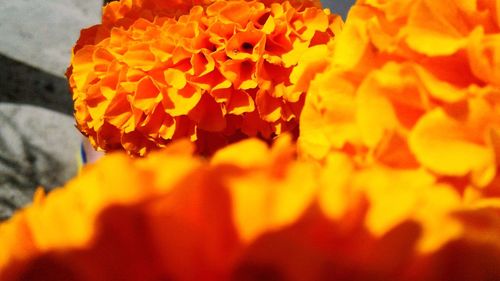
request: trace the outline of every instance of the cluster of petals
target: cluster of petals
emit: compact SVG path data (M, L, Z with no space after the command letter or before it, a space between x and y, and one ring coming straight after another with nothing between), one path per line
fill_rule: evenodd
M330 153L343 153L355 161L357 167L370 167L374 165L383 165L396 171L407 170L425 170L441 183L452 184L465 200L473 201L479 198L500 196L500 176L498 172L500 153L500 2L495 0L445 1L421 0L412 1L406 0L361 0L351 9L342 33L338 36L328 69L312 82L301 117L299 142L301 154L323 162Z
M185 1L121 0L105 7L102 24L81 32L68 73L74 97L77 125L96 147L105 150L123 148L133 154L143 155L152 148L167 146L143 158L111 153L84 169L78 177L47 195L37 192L34 203L0 225L0 281L33 280L101 281L164 280L180 281L203 280L338 280L449 281L500 280L500 75L500 0L359 0L351 10L342 32L337 34L341 20L318 8L316 1ZM290 135L282 134L270 149L267 142L253 138L223 147L206 159L195 152L214 145L206 141L238 139L238 134L267 138L291 129L300 117L300 134L297 146Z
M151 149L164 146L172 140L187 137L197 142L199 151L212 151L225 143L247 136L257 136L267 139L296 127L310 79L315 72L320 71L325 64L312 62L322 60L342 25L342 18L318 7L316 1L287 1L280 3L273 1L139 1L123 0L104 7L102 24L84 30L73 51L72 61L67 73L73 95L76 122L80 131L89 138L94 147L106 151L123 149L134 155L143 155Z
M183 15L188 14L192 7L197 6L206 7L219 0L172 0L168 1L160 0L122 0L110 2L103 8L102 26L109 28L116 26L130 26L136 20L140 18L147 18L152 19L157 16L178 18ZM302 8L313 7L321 8L321 4L319 0L288 0L293 6ZM260 2L268 6L273 3L278 3L283 2L276 0L264 0Z
M149 154L147 158L131 158L123 154L109 154L95 164L86 167L78 177L46 196L39 192L34 203L0 226L0 277L2 281L25 280L107 281L112 280L223 280L413 280L446 281L495 280L500 278L500 238L495 234L500 231L499 204L463 209L452 188L443 185L441 192L427 192L430 187L440 184L415 172L394 173L381 166L358 171L353 160L341 153L329 155L325 170L319 169L315 163L297 160L295 148L287 138L279 138L271 150L264 142L252 139L237 143L220 150L209 161L193 155L194 145L187 141L173 143L165 150Z

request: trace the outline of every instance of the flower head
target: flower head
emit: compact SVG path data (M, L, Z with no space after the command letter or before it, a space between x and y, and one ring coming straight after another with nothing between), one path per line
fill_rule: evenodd
M342 23L341 18L315 6L315 1L287 1L282 3L250 1L216 1L180 2L144 0L113 2L104 9L103 23L84 31L75 47L71 65L67 73L73 94L77 127L89 138L94 147L104 150L124 149L132 154L143 155L150 149L163 146L173 139L187 137L198 142L198 148L203 151L210 151L218 147L217 143L225 143L246 136L259 136L267 139L296 127L308 84L308 79L299 80L300 73L306 72L310 75L322 68L320 63L306 69L304 65L319 54L325 53Z
M219 151L209 160L191 156L193 149L189 142L174 143L164 151L151 153L147 158L131 158L121 154L109 154L95 164L85 167L80 176L46 196L38 193L33 205L19 212L12 219L0 225L0 276L2 281L25 280L35 281L44 280L92 281L109 280L223 280L365 280L376 277L380 280L448 280L452 281L483 280L485 276L495 279L500 275L499 208L498 200L466 206L459 201L458 191L445 184L436 183L427 172L404 171L396 174L384 167L357 169L353 160L341 154L331 154L322 170L314 163L296 160L294 146L281 137L270 150L265 143L252 139L229 146Z
M500 39L500 32L498 3L494 1L431 1L424 0L370 1L359 1L351 10L342 34L338 37L328 70L312 83L301 119L301 131L300 142L304 154L317 159L323 159L331 152L343 151L355 159L360 166L382 164L395 169L424 169L432 173L440 181L451 183L465 195L479 192L498 195L498 168L500 121Z

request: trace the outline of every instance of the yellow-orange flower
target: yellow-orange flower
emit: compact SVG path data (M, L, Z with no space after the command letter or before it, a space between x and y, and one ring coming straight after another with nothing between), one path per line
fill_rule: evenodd
M325 159L329 153L343 152L353 158L359 166L383 165L395 169L424 169L432 174L440 182L453 184L468 199L476 198L479 193L489 196L500 196L498 170L500 146L500 48L499 1L466 1L453 0L445 1L419 0L369 1L359 1L351 10L342 33L337 39L328 70L317 78L311 85L301 119L301 129L300 144L303 154L316 159Z
M316 6L317 1L296 1L279 3L251 1L123 1L109 4L104 10L103 23L83 31L75 47L71 64L67 74L73 94L77 126L90 140L94 147L107 151L123 148L134 155L143 155L150 149L163 146L171 140L186 137L198 142L198 149L203 152L212 151L222 144L246 136L259 136L267 139L296 127L309 81L301 75L304 71L310 77L326 64L322 63L310 64L315 60L320 61L342 24L341 18Z
M428 172L405 171L396 174L381 166L364 169L356 168L354 160L343 154L330 154L323 170L313 163L295 160L295 147L286 139L279 139L271 150L263 142L251 139L222 149L209 160L191 156L194 147L188 142L175 143L164 151L152 153L146 158L130 158L123 154L109 154L95 164L87 166L80 176L45 197L38 193L33 204L0 226L0 277L2 281L25 280L105 281L150 280L288 280L292 281L313 280L407 280L454 281L497 280L500 276L499 200L464 206L459 200L458 192L447 185L435 182Z

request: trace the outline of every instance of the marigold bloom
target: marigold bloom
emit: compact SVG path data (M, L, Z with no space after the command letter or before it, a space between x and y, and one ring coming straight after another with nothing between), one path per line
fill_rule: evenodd
M464 207L455 189L436 183L426 171L410 171L393 174L385 168L357 169L353 160L342 154L330 154L325 168L320 170L314 163L295 160L295 148L285 139L279 139L271 150L265 143L250 139L222 149L208 161L191 155L193 148L189 142L176 143L165 151L152 153L146 158L130 158L121 154L109 154L95 164L87 166L79 177L45 197L39 193L33 205L18 213L0 227L0 277L2 281L25 280L107 281L112 280L292 280L420 280L443 281L496 280L500 275L500 238L496 235L500 229L498 200ZM430 188L441 185L442 192L428 192Z
M500 46L499 1L461 1L457 0L441 1L423 0L365 1L357 2L350 12L342 33L337 39L328 70L313 82L301 117L301 128L300 144L303 154L316 159L325 159L329 153L341 151L356 160L357 165L366 166L382 164L394 169L425 169L442 182L451 183L469 199L478 197L478 193L490 196L500 196L498 172L500 113Z
M127 1L123 0L109 4L104 10L103 23L83 31L75 47L71 64L67 74L73 94L77 125L83 134L88 136L93 146L106 151L123 148L132 154L143 155L150 149L163 146L171 140L186 137L198 142L199 151L212 151L223 143L246 136L259 136L267 139L295 127L302 107L309 80L299 79L304 71L311 75L323 68L324 63L311 64L310 60L321 60L342 24L342 18L316 6L318 1L296 1L279 3L251 1Z

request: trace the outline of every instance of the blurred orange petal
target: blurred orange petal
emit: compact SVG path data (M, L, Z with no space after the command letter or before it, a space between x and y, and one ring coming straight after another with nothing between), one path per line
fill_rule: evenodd
M419 161L426 167L440 174L452 176L462 176L472 173L474 178L482 185L493 177L496 169L493 162L493 151L486 142L487 127L490 122L492 115L492 108L482 100L471 100L467 105L467 112L464 119L456 119L448 115L443 109L437 109L428 113L421 118L410 136L409 143L412 150Z

